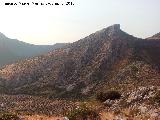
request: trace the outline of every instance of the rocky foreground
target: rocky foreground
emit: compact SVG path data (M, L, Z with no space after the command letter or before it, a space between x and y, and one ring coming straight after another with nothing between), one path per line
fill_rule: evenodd
M94 119L97 120L160 120L160 88L151 86L149 87L140 87L132 91L126 93L122 93L121 97L120 99L112 100L108 99L103 102L101 102L96 99L95 99L88 101L79 102L63 100L51 100L47 98L33 96L23 95L0 95L0 112L9 112L18 114L20 118L22 118L25 120L57 120L65 120L65 116L68 111L73 112L77 111L77 113L81 114L81 112L77 110L81 107L81 104L85 105L88 108L93 111L96 112L99 117ZM89 118L86 120L94 120L93 118Z
M60 100L50 100L46 98L39 97L35 97L26 95L0 95L0 111L4 111L21 114L28 115L32 115L39 114L51 116L62 115L64 111L69 110L71 110L75 108L78 104L76 102Z

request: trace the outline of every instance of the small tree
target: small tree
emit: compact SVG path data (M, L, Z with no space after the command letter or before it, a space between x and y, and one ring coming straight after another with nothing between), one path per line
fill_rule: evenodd
M157 91L157 92L153 98L153 101L159 104L160 106L160 91Z

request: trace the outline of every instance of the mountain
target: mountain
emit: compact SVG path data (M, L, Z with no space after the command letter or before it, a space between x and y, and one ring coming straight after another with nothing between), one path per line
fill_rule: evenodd
M139 87L144 86L160 86L160 55L160 41L154 40L149 40L137 38L121 30L119 24L115 24L115 25L105 28L90 35L71 44L64 48L57 49L47 54L21 61L15 64L7 65L2 69L0 71L1 83L1 87L6 93L13 94L23 94L40 95L49 96L55 98L86 98L94 96L97 92L105 90L117 90L127 92Z
M160 40L160 32L156 34L146 39L151 39Z
M61 43L63 44L47 45L34 45L30 44L20 41L19 41L15 39L11 39L5 36L4 34L0 33L0 67L6 64L12 63L18 60L20 60L26 58L40 55L46 53L50 51L64 46L65 44Z

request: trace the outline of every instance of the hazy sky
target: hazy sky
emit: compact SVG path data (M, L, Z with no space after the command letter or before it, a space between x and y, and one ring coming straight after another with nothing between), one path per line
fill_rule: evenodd
M7 36L11 38L16 38L22 41L35 44L50 44L66 42L71 42L76 41L96 31L116 23L121 24L121 29L135 36L144 38L152 35L160 31L160 0L48 0L49 1L60 2L71 1L76 5L72 6L38 6L40 7L32 6L4 6L4 1L9 2L13 1L18 2L23 2L23 1L27 2L27 0L2 0L0 3L0 32L4 33ZM28 0L28 2L46 2L47 0Z

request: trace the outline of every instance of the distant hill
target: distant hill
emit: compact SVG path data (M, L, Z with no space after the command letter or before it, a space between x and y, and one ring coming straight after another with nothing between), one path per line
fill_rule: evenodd
M160 40L160 32L156 34L151 37L150 37L146 39L151 39Z
M6 64L12 63L18 60L20 60L26 58L40 55L48 52L55 49L60 48L66 45L67 44L59 43L61 44L49 45L34 45L30 44L20 41L19 41L15 39L11 39L5 36L4 34L0 33L0 67Z
M71 44L67 47L55 50L47 54L21 61L17 63L5 66L4 68L0 70L1 82L1 86L6 89L7 93L18 94L25 94L40 95L49 96L57 98L81 98L91 97L97 93L95 92L106 90L118 90L124 92L130 91L138 87L143 86L160 86L160 80L160 41L152 40L140 39L128 34L120 29L120 25L117 24L112 26L105 28L90 35L78 41Z

